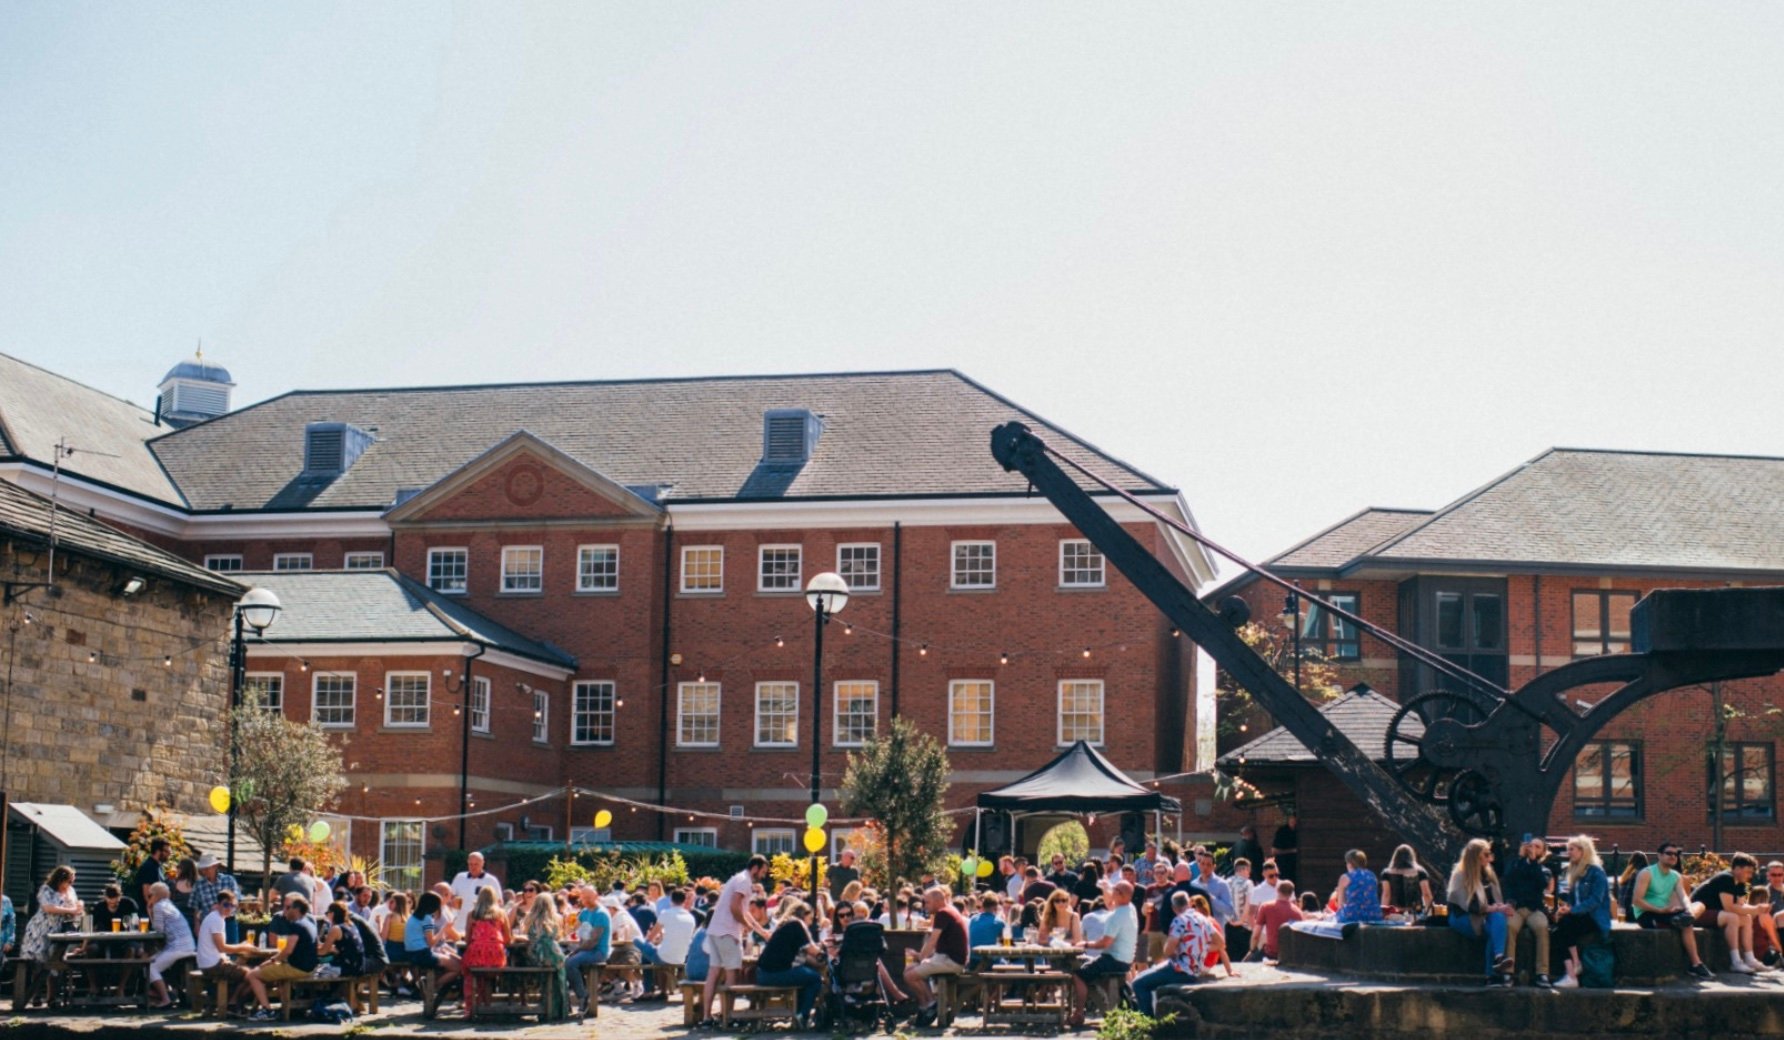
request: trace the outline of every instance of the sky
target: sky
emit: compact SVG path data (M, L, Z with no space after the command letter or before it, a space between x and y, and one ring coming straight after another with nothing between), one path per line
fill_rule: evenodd
M1784 278L1784 5L1595 3L402 3L93 3L8 0L0 11L0 350L149 406L158 379L197 344L234 374L238 407L290 389L953 367L1181 489L1208 535L1261 559L1366 505L1439 507L1552 446L1784 455L1778 422Z

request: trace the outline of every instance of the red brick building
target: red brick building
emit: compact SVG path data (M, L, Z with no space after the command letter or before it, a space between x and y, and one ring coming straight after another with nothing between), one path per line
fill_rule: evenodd
M232 413L226 371L192 362L171 371L152 413L0 355L0 418L9 434L0 479L45 487L60 423L92 453L63 457L60 498L206 566L273 589L286 603L280 619L250 651L250 673L296 719L315 717L344 737L352 787L340 805L355 852L417 867L444 848L582 831L597 806L557 795L571 784L720 818L617 809L612 836L791 849L793 827L755 827L731 817L797 817L811 795L813 615L801 593L812 575L834 569L854 592L826 633L819 743L824 797L831 805L850 749L900 713L944 740L955 768L952 802L1024 775L1082 736L1138 780L1193 767L1194 650L1056 512L990 458L989 431L1012 418L1034 425L1054 445L1180 520L1193 522L1179 493L952 371L290 393ZM1193 586L1213 577L1201 548L1111 499L1110 509ZM541 798L540 802L466 824L410 821Z
M1514 688L1579 657L1629 650L1629 611L1641 595L1655 589L1777 584L1784 580L1784 459L1555 449L1436 511L1365 509L1267 561L1266 569L1496 683ZM1692 845L1712 843L1712 696L1728 706L1722 739L1722 848L1766 852L1784 851L1776 788L1777 743L1784 727L1772 705L1784 705L1784 680L1774 677L1672 691L1638 705L1611 723L1573 770L1550 819L1551 834L1594 833L1602 848L1651 849L1664 838ZM1340 785L1284 745L1282 730L1249 741L1226 725L1221 762L1281 801L1300 801L1303 846L1328 847L1326 861L1309 849L1310 876L1323 884L1336 876L1346 832L1361 810ZM1362 683L1391 702L1446 686L1433 673L1312 603L1303 600L1300 645L1335 665L1346 689ZM1254 620L1281 627L1286 596L1274 587L1245 575L1208 594L1209 602L1236 593L1249 602ZM1343 728L1357 737L1393 715L1354 698L1339 708ZM1609 690L1587 689L1575 695L1589 704ZM1273 828L1277 813L1266 810L1262 822ZM1254 738L1268 726L1252 724L1247 731Z

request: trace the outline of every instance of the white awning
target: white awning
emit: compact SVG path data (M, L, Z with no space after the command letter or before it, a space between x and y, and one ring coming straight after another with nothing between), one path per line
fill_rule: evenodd
M18 802L10 805L11 811L27 822L35 826L66 848L110 853L124 848L125 844L75 806L69 805Z

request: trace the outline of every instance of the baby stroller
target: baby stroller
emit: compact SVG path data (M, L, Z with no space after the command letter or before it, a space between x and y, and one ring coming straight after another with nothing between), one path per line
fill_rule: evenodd
M887 947L882 925L873 921L851 923L845 930L830 969L830 1009L833 1026L845 1031L859 1024L871 1030L883 1022L890 1024L894 1019L890 1003L881 983L880 973L881 959Z

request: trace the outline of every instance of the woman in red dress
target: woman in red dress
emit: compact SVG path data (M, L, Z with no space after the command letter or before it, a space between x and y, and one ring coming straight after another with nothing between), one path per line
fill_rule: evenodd
M471 980L469 968L499 968L507 966L507 947L512 940L512 931L506 915L498 903L498 890L490 886L479 889L476 905L471 913L467 936L467 945L462 961L466 971L466 984L464 988L464 1001L467 1018L472 1015L481 986Z

